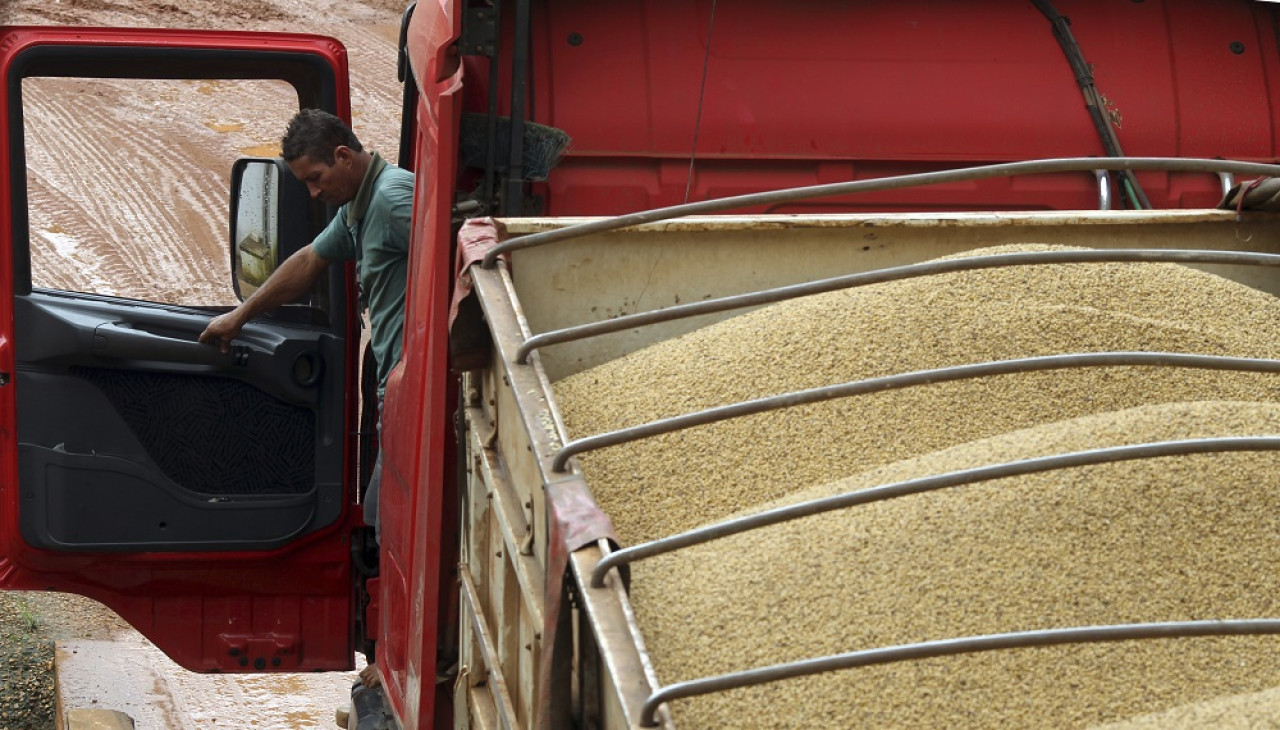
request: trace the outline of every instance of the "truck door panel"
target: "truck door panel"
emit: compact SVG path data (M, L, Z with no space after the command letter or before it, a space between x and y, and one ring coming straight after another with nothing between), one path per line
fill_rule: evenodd
M251 326L230 356L195 341L209 316L164 307L96 301L55 293L36 294L15 300L16 339L19 344L17 391L22 534L29 543L52 549L133 550L264 549L278 547L297 535L332 523L339 516L339 500L321 498L341 490L341 484L319 483L318 474L339 474L341 451L323 446L341 440L342 418L323 420L321 413L341 414L341 392L321 376L327 363L342 364L341 342L328 334Z
M362 523L353 498L355 294L350 267L337 266L306 296L248 324L228 355L196 340L211 319L234 304L228 229L231 170L238 157L271 157L287 122L299 108L317 107L350 119L344 48L333 39L295 34L139 29L0 27L0 166L0 277L8 288L0 308L0 589L68 591L108 604L183 667L198 671L304 671L349 669L353 663L350 531ZM308 201L310 221L317 232L334 211Z

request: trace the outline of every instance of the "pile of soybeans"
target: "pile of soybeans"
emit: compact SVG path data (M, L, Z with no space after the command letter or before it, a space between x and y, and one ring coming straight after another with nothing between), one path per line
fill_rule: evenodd
M844 652L988 633L1141 622L1280 617L1280 453L1237 452L1138 460L1001 479L839 510L737 535L632 565L632 601L661 684ZM1280 358L1280 299L1217 276L1175 264L1073 264L974 271L894 282L780 302L658 344L557 382L554 390L572 438L728 403L814 387L943 366L1049 354L1123 350ZM1280 376L1180 368L1110 367L1006 375L857 396L699 427L580 456L588 483L627 545L773 507L947 471L1099 447L1213 436L1280 435ZM1008 650L850 669L675 701L668 708L679 728L818 727L1253 727L1280 721L1280 638L1250 636L1145 640ZM1047 249L1031 245L968 253Z

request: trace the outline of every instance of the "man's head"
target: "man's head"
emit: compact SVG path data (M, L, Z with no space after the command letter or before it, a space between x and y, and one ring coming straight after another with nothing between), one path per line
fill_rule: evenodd
M282 156L295 176L307 185L311 196L331 205L342 205L354 199L371 158L349 127L338 117L317 109L303 109L291 120L282 141Z

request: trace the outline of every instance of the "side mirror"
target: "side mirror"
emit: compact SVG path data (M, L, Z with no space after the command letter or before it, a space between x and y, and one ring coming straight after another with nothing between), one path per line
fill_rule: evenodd
M243 158L234 163L231 176L230 253L234 289L241 302L263 284L283 259L311 241L310 198L304 185L295 179L281 159Z

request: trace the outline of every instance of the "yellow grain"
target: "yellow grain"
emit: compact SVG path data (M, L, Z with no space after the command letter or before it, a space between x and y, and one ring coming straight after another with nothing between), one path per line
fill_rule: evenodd
M1235 453L1126 462L1002 480L835 512L736 536L633 566L633 601L660 678L664 683L844 651L975 634L1094 624L1274 616L1280 541L1279 458L1267 453ZM929 277L777 303L635 353L556 383L556 395L572 437L587 435L725 403L887 374L1016 357L1109 350L1161 351L1280 358L1280 299L1216 276L1173 264L1106 264L1026 267ZM1045 454L1152 440L1227 435L1280 434L1280 381L1272 375L1128 367L1017 374L880 393L749 417L587 454L580 459L593 491L628 545L782 503L960 468ZM1234 637L1053 647L934 659L833 673L672 703L679 727L1084 727L1280 685L1280 639Z

